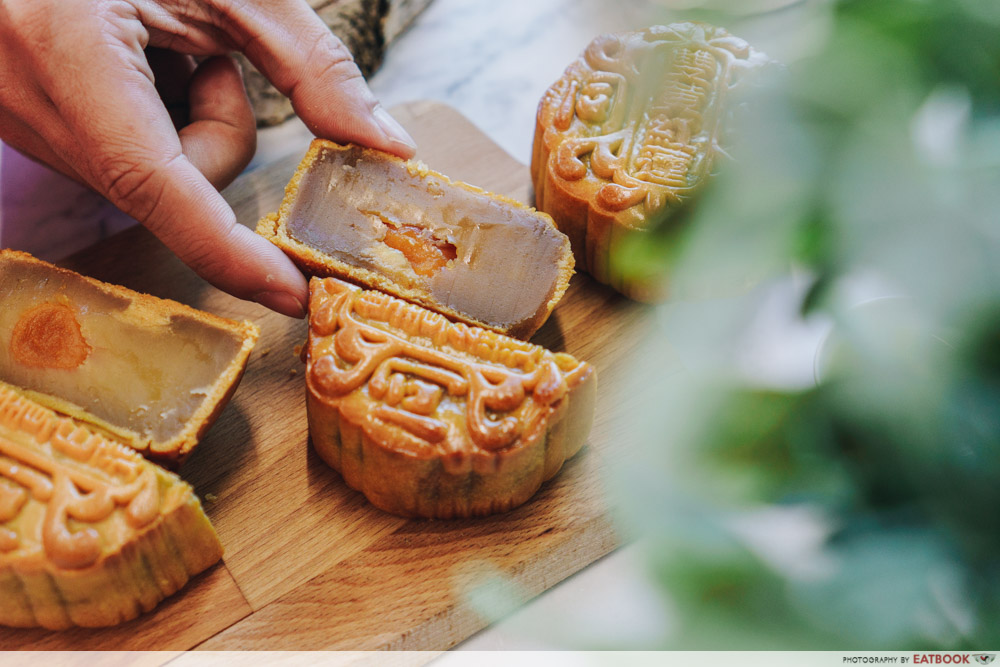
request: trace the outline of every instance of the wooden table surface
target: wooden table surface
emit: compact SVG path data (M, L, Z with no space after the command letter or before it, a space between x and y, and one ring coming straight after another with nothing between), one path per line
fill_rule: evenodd
M599 372L599 393L593 430L587 446L527 504L506 514L480 519L441 521L405 520L374 509L317 456L308 444L302 365L294 351L305 340L305 324L231 297L205 284L142 228L132 228L78 254L63 264L85 274L234 318L254 320L263 332L235 398L180 472L195 487L226 549L224 559L150 613L119 627L56 632L0 628L0 649L314 650L447 649L488 623L470 602L469 592L488 584L519 600L534 596L611 551L618 543L603 488L602 461L611 456L628 429L622 414L625 363L651 324L651 309L626 300L582 275L575 275L567 294L532 342L590 361ZM433 102L414 102L391 110L418 142L420 160L452 177L530 202L529 171L454 110ZM242 224L253 227L260 216L276 209L298 157L245 174L224 192Z

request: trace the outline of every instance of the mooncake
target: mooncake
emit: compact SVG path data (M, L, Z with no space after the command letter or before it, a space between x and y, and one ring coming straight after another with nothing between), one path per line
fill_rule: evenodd
M35 401L111 435L153 459L179 466L222 410L237 386L259 332L253 323L228 320L176 303L100 282L8 249L0 252L0 380L26 390Z
M97 627L125 622L150 609L221 558L222 547L190 486L122 444L33 402L14 388L0 385L0 625L64 629L73 626Z
M739 87L770 61L743 41L720 28L690 21L598 37L545 93L538 106L531 170L537 208L551 215L559 229L570 237L578 268L636 300L657 301L666 296L666 269L641 272L616 260L615 253L625 238L646 234L676 220L678 211L705 185L721 155Z
M407 161L380 151L315 139L288 185L279 211L260 220L256 231L273 242L307 272L317 276L336 276L419 304L457 320L525 339L540 327L564 293L573 271L573 257L567 237L558 231L549 217L513 200L451 179L415 161Z
M348 485L362 492L377 508L406 517L449 518L504 512L525 502L579 450L589 434L596 392L596 372L588 363L481 328L450 322L441 315L380 292L365 290L335 278L310 281L309 336L305 350L308 420L312 443L319 456L342 475Z

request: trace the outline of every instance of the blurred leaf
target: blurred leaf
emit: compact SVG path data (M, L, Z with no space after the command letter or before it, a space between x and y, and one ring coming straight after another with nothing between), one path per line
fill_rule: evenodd
M1000 642L1000 58L1000 3L983 0L847 0L827 4L832 18L826 38L800 50L784 75L742 114L733 156L665 241L626 249L630 263L669 267L673 300L662 309L663 333L687 370L645 390L663 407L634 420L639 453L620 481L632 526L641 526L657 545L649 556L665 595L676 607L680 624L672 648L976 648ZM799 304L803 317L826 318L834 328L817 357L819 386L799 393L761 391L741 371L741 349L776 278L789 275L792 265L810 281ZM781 537L770 522L757 524L752 536L734 529L734 518L761 506L784 511L809 508L838 528L834 536L796 561L802 568L781 567ZM711 18L727 25L739 21L738 13Z
M971 648L965 641L974 630L975 618L969 604L962 568L940 536L891 523L854 534L842 535L832 548L838 566L832 575L820 581L793 583L790 594L798 610L816 627L821 629L836 628L845 643L857 649L872 649L890 646L912 646L916 636L923 636L923 647L946 646Z

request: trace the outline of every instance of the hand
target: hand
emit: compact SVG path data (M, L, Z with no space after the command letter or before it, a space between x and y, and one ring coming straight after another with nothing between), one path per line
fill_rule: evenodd
M409 158L415 150L412 139L376 101L345 47L302 0L0 0L0 140L86 184L142 223L203 278L238 297L254 300L282 313L302 317L308 291L303 276L280 250L237 223L233 212L218 192L246 166L255 151L256 126L236 63L225 54L240 50L280 91L289 96L298 115L319 136L376 147ZM187 122L178 132L161 97L186 91ZM192 56L211 56L196 67ZM154 81L154 70L171 75Z

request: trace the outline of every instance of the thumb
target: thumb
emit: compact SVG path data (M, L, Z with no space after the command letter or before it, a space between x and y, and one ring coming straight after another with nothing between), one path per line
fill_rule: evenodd
M205 192L206 201L210 200L215 212L191 220L201 224L188 225L178 222L159 223L151 218L145 222L151 229L162 223L160 238L202 277L229 293L256 301L283 314L299 317L304 314L305 282L297 268L289 271L290 261L273 246L237 223L234 214L216 192ZM238 66L231 57L215 57L202 62L192 75L188 91L190 123L179 131L179 137L184 156L216 189L223 189L243 170L253 156L256 144L256 124ZM177 178L182 178L184 166L178 170Z
M200 276L220 289L240 298L255 301L273 310L292 317L303 317L306 311L307 283L302 274L278 248L239 223L234 213L225 200L205 178L185 157L181 156L172 162L158 168L156 174L149 179L150 187L158 190L158 206L143 222L161 241Z

